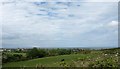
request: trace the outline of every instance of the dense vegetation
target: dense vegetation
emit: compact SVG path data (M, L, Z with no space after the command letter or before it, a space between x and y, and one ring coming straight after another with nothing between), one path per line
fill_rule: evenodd
M75 48L77 49L59 49L61 48L53 49L42 49L32 48L34 49L30 49L26 51L25 52L20 50L21 51L17 51L15 50L11 52L8 52L6 51L2 53L3 57L2 56L3 62L4 63L18 61L31 60L29 59L39 58L53 56L64 55L76 53L77 55L77 53L81 53L85 54L86 53L90 53L90 50L84 50Z
M77 49L79 48L73 49L58 49L60 48L56 49L40 49L35 48L31 49L25 52L18 52L20 53L12 52L3 52L3 67L25 67L23 66L30 67L118 67L118 63L119 53L120 49L119 48L107 49L96 50L82 49ZM16 61L18 62L13 62Z

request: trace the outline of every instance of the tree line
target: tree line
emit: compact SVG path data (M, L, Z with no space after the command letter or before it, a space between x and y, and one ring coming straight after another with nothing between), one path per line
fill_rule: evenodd
M38 58L40 58L52 56L64 55L75 54L81 53L82 54L87 54L91 52L91 50L85 50L77 48L69 49L63 49L59 48L55 49L40 49L33 47L35 48L29 49L26 51L25 52L20 50L20 51L5 52L2 53L2 62L5 63L10 62L21 61L33 59ZM19 54L14 54L15 53L24 53L27 55ZM14 53L12 54L8 54L10 53Z

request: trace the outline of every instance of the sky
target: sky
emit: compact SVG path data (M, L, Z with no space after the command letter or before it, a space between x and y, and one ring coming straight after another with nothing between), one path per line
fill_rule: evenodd
M107 1L101 0L100 2L95 0L89 0L91 1L85 0L70 0L63 0L49 1L29 0L5 0L0 2L0 20L2 24L0 24L0 36L1 34L0 40L0 44L1 44L3 48L26 48L33 47L48 48L52 48L71 47L118 47L118 0L105 0Z

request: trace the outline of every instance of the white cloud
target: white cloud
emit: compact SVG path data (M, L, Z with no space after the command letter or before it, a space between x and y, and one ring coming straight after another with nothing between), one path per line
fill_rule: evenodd
M120 0L18 0L21 1L33 2L37 1L35 2L45 2L43 1L52 2L58 2L56 1L63 2L69 2L67 1L72 2L78 2L76 1L83 2L118 2ZM15 1L17 0L0 0L0 2L6 2Z
M70 6L66 6L69 4L67 3L56 4L56 2L48 2L48 4L43 6L44 5L35 5L34 3L30 2L14 2L12 3L6 3L2 4L2 8L3 28L3 33L7 33L6 38L12 38L13 36L13 40L7 39L3 39L5 44L27 45L31 45L38 44L34 46L38 46L39 46L41 41L41 40L46 40L46 42L44 41L43 42L43 46L45 42L47 46L47 41L48 41L48 43L52 40L61 40L70 39L74 41L75 38L84 37L84 39L86 34L89 37L87 34L94 33L94 37L102 38L103 35L101 35L101 37L98 37L98 34L92 31L96 30L99 32L105 32L103 31L110 28L106 27L105 27L107 22L107 26L111 27L115 27L117 24L117 22L112 20L116 20L116 17L113 16L117 16L117 3L89 3L72 2ZM110 31L104 34L112 33L111 32L111 30L108 30ZM15 38L14 36L19 36L19 38ZM79 39L78 42L80 41L84 41L81 39ZM89 38L86 38L86 40L89 40ZM16 35L11 35L11 34L15 34ZM80 7L78 4L80 3ZM96 41L98 40L95 40L92 42ZM104 29L104 30L102 29L103 27ZM101 29L100 31L98 30ZM12 43L15 42L17 43ZM3 36L5 36L4 34ZM112 36L111 34L110 36ZM53 42L54 45L54 41ZM110 22L111 21L113 22ZM108 23L109 22L111 23Z
M119 0L86 0L86 2L119 2Z
M112 22L108 23L108 26L113 28L117 28L118 26L118 21L110 21Z

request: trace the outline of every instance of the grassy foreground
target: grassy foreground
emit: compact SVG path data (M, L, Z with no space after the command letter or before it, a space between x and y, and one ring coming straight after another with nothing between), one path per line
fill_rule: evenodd
M15 62L11 62L3 64L3 67L118 67L118 53L114 54L105 54L101 51L92 51L91 53L87 54L74 54L66 55L54 56L41 58L35 59L24 61Z

